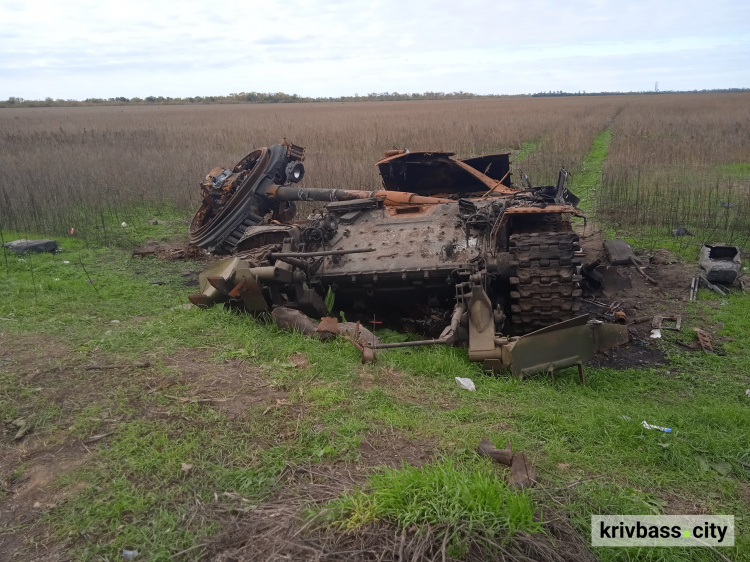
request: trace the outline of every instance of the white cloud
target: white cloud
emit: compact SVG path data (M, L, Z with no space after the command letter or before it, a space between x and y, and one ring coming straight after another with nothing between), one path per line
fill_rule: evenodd
M33 0L0 4L0 100L12 95L32 99L163 95L178 96L226 94L241 91L284 91L303 95L330 96L389 91L471 91L479 93L523 93L551 90L648 90L657 79L666 88L750 87L750 3L720 0L709 7L694 0L635 0L629 3L589 0L575 0L562 4L536 0L433 2L403 0L320 2L305 0L278 2L159 2L133 1L126 3L77 1L62 3Z

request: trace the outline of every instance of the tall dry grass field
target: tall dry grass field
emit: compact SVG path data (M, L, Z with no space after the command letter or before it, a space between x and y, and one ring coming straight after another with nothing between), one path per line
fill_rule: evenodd
M74 226L78 234L94 240L106 239L106 230L121 221L141 221L168 205L186 214L198 205L198 182L216 165L231 166L250 150L286 138L307 147L305 186L372 189L380 186L375 163L387 149L450 150L463 157L534 146L517 165L536 183L554 182L559 167L564 166L576 174L596 135L611 125L614 132L599 200L603 212L615 218L619 209L627 209L627 219L641 222L670 220L698 200L691 199L669 215L653 215L652 203L669 204L669 194L714 188L719 165L750 162L750 98L746 95L704 95L579 97L575 98L511 98L443 101L249 105L165 106L0 109L0 222L3 229L60 236ZM742 192L741 180L729 190L738 201Z
M750 239L750 94L699 94L691 95L634 96L614 119L612 140L603 169L603 185L598 198L598 211L605 220L617 226L632 230L653 230L656 235L670 236L673 228L684 227L703 240L727 239L747 246Z

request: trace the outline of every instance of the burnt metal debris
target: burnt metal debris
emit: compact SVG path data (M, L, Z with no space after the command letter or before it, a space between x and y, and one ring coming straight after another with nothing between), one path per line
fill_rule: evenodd
M733 284L739 275L741 266L740 249L735 246L713 245L703 245L700 251L699 264L701 268L705 270L705 277L708 282L729 285Z
M699 274L692 279L690 290L690 301L697 300L698 290L702 285L725 298L728 288L738 280L744 294L745 290L744 282L740 278L741 264L741 257L740 248L736 246L716 245L705 244L701 248L699 256L699 266L704 270L705 274Z
M60 251L57 243L55 240L43 239L37 240L21 239L3 244L3 247L11 250L20 255L27 252L42 253L56 253Z
M230 254L200 274L200 293L189 297L192 303L203 308L219 303L235 304L251 312L271 311L283 307L315 317L328 316L333 305L364 325L368 320L411 319L431 339L397 344L370 343L356 333L352 339L367 350L431 344L468 345L470 359L492 369L508 366L520 376L541 370L550 371L583 363L597 351L628 342L626 327L592 322L580 315L580 245L568 217L584 215L577 209L578 198L567 189L568 171L560 170L557 185L519 188L512 185L509 153L458 160L453 153L390 151L377 163L384 188L375 191L303 188L293 185L303 178L305 148L286 142L253 151L232 168L214 168L201 185L203 204L190 225L190 243L219 255ZM307 219L294 220L297 202L321 203Z

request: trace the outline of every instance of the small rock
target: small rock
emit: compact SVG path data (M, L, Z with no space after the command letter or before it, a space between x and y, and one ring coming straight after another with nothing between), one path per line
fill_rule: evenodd
M37 502L34 503L33 506L34 509L37 509L41 507L41 503L37 501Z

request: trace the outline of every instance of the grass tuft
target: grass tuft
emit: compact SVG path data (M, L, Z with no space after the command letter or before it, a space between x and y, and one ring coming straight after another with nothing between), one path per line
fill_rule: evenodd
M473 533L501 543L520 531L532 533L541 530L542 522L534 520L534 507L529 493L512 491L504 481L496 465L473 454L457 458L451 457L419 467L404 464L400 469L385 468L369 477L367 488L348 493L326 505L322 517L332 526L349 531L379 522L394 524L400 531L414 526L440 528L454 536L453 547L460 545Z

